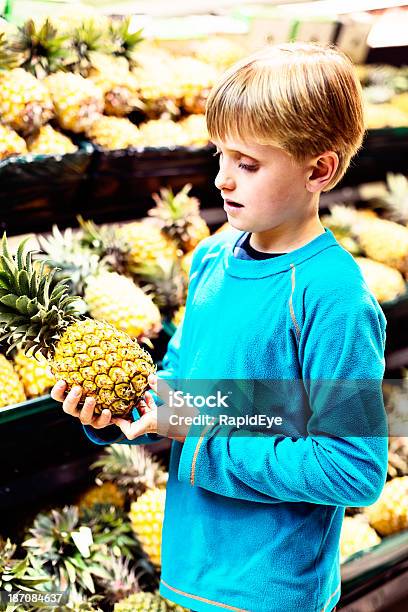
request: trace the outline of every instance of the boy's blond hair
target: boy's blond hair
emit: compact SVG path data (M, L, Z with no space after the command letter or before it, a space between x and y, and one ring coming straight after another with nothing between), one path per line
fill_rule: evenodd
M221 141L230 138L255 141L261 144L271 144L281 147L297 161L332 150L339 156L339 166L332 180L324 190L332 189L345 173L352 157L361 145L364 133L364 126L361 87L351 62L344 54L334 48L308 43L287 43L266 48L232 66L220 79L211 92L207 104L206 116L210 138Z

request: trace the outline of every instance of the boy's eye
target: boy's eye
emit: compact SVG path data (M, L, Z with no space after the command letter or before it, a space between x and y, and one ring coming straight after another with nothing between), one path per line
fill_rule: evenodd
M258 169L258 167L259 166L246 164L242 162L241 161L238 165L239 168L249 172L256 172Z

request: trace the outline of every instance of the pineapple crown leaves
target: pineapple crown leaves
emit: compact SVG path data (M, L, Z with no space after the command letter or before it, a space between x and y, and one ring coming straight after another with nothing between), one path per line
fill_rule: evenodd
M64 590L70 585L74 585L95 594L95 587L93 577L102 573L98 565L94 560L95 549L92 531L89 527L79 524L79 512L77 506L67 506L59 510L53 510L47 514L39 514L35 519L33 525L29 530L31 537L23 542L23 546L29 550L29 556L38 557L44 562L45 568L57 581L59 589Z
M108 269L116 271L120 273L125 273L127 260L130 249L129 245L117 230L116 228L107 226L98 226L91 220L85 220L78 214L77 219L82 231L79 241L82 248L88 249L100 258L101 265Z
M13 50L23 55L22 67L36 76L42 78L51 73L63 68L63 64L69 54L69 49L67 43L69 36L58 34L56 28L48 18L41 26L37 27L34 21L30 19L19 28L12 45Z
M135 557L141 554L140 546L132 535L132 530L126 516L125 512L112 505L106 504L96 504L91 508L83 508L81 515L81 522L92 530L94 545L93 549L98 552L107 551L112 551L116 556L125 555L131 557Z
M77 305L77 298L69 295L66 284L62 282L53 285L53 281L56 270L46 271L47 262L43 261L39 267L33 265L33 251L26 251L25 246L28 239L22 241L18 247L16 256L10 256L6 235L3 235L0 257L0 341L6 341L9 345L8 353L20 345L24 345L26 351L33 348L35 353L39 352L46 357L52 350L53 345L63 330L78 318Z
M93 66L98 64L99 57L113 53L113 47L111 42L104 31L91 19L83 22L71 32L71 44L72 54L67 63L68 69L75 72L79 72L82 76L87 77Z
M118 557L111 553L107 555L96 555L96 558L101 568L103 573L101 577L97 579L98 584L103 588L105 595L111 604L133 593L140 591L139 579L139 575L134 565L134 561L130 558L121 556Z
M110 25L110 36L114 46L114 55L118 57L125 57L131 66L136 65L135 54L135 50L137 46L143 39L142 34L143 28L136 31L132 31L132 21L130 17L127 17L118 22L112 21Z
M156 208L152 208L147 212L150 216L162 218L163 221L170 220L174 222L189 216L198 214L200 204L198 199L188 195L192 187L192 184L187 184L176 194L174 194L171 188L162 188L160 191L160 195L156 193L151 195L156 203Z
M96 478L102 481L113 481L120 487L125 489L130 499L134 498L148 490L165 484L167 480L167 474L161 464L142 447L137 446L113 444L107 448L102 456L96 462L92 464L91 468L103 468Z
M390 211L392 219L398 222L407 223L408 221L408 178L401 174L388 173L386 177L388 192L387 196L381 201Z
M30 562L30 559L27 554L24 559L14 559L17 546L8 539L0 544L0 590L4 590L9 591L13 589L20 589L26 591L30 590L49 581L49 577L43 572L36 570Z

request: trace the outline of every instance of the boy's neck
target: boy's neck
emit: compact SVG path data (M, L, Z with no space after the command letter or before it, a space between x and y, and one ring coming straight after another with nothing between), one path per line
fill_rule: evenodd
M250 237L250 246L256 250L267 253L288 253L304 246L318 236L324 233L324 228L318 216L316 216L306 221L303 218L299 224L291 222L290 225L276 227L262 232L253 232Z

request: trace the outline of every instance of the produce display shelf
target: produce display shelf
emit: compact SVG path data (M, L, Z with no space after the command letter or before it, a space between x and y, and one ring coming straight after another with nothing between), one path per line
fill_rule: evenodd
M391 536L385 537L380 544L367 551L360 552L341 565L342 588L344 593L351 590L358 584L367 580L377 574L379 574L405 560L408 560L408 530Z
M50 411L54 411L58 408L58 404L52 399L50 395L44 395L23 402L5 407L0 409L0 426L6 423L45 412Z

